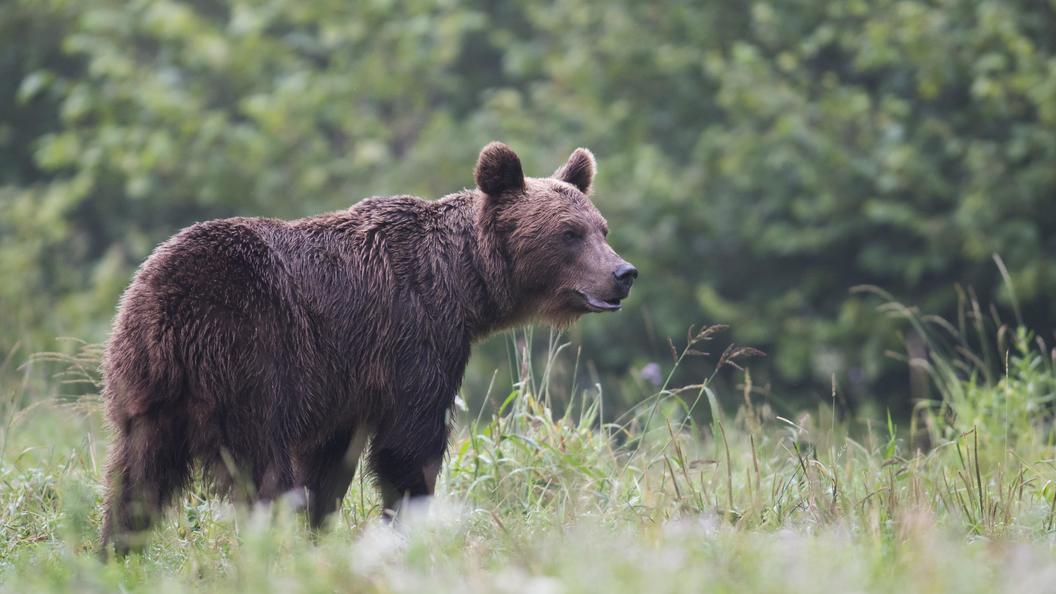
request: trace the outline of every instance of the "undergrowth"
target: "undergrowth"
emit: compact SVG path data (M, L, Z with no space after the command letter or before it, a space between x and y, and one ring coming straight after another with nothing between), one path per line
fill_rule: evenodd
M455 434L435 500L426 508L407 508L393 526L383 524L369 477L358 476L329 530L312 536L298 513L281 505L246 510L208 497L204 489L193 489L154 531L144 552L101 564L94 555L99 522L101 464L107 439L98 398L82 387L97 385L97 348L86 344L73 359L45 353L34 364L65 359L69 371L52 386L60 394L27 406L19 383L6 386L0 416L0 583L5 591L422 592L594 592L803 591L947 592L1044 591L1056 585L1056 475L1052 424L1056 386L1056 355L1028 330L983 323L981 309L971 301L960 324L932 318L889 300L884 311L903 318L929 349L907 362L930 377L931 397L919 401L913 419L900 428L892 419L845 419L828 405L782 418L757 394L745 369L742 394L718 396L712 389L713 374L690 386L669 386L673 371L685 357L696 356L724 330L718 325L691 332L677 351L661 387L622 416L606 415L598 387L570 392L553 383L551 369L568 354L553 336L544 361L532 361L529 348L518 351L519 380L490 408L457 411ZM744 366L756 351L732 346L715 359L715 369Z

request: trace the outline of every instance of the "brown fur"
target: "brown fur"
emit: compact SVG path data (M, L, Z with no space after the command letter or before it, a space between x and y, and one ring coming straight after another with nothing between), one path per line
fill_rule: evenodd
M222 485L250 484L243 496L267 501L295 488L306 494L309 519L317 527L337 506L355 473L356 462L369 435L371 443L368 461L389 510L405 496L431 495L449 434L445 416L459 387L472 342L500 329L536 320L565 326L584 312L616 309L637 274L605 242L606 223L587 197L596 166L590 152L579 148L553 178L524 178L516 153L494 142L483 149L476 170L477 187L430 202L407 196L365 199L348 210L296 220L237 218L197 223L160 245L141 267L122 299L104 363L106 403L116 435L109 455L103 546L127 550L185 484L195 463Z

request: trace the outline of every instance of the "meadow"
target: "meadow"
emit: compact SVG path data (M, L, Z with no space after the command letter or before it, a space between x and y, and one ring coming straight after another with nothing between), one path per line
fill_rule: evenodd
M1056 592L1056 257L1056 1L807 0L799 2L505 0L338 2L331 0L4 0L0 5L0 270L0 592L447 592ZM99 357L121 293L153 247L194 222L237 216L292 219L346 208L369 195L408 194L435 198L472 184L478 149L494 139L516 148L528 172L547 173L577 146L597 154L599 175L592 199L611 225L611 246L643 273L619 315L587 316L562 336L522 330L477 346L467 371L437 498L385 525L369 476L358 476L330 528L313 535L288 501L252 510L210 496L200 479L151 533L143 553L102 563L96 555L104 462L110 435L99 394Z
M931 356L907 362L927 373L937 398L919 403L911 420L900 425L887 416L839 413L839 386L834 382L832 400L789 418L779 415L745 369L759 352L734 346L706 355L724 333L721 325L692 330L673 349L667 377L688 357L707 357L715 371L697 383L675 387L665 382L624 415L607 414L599 389L573 390L552 380L554 366L577 362L574 350L551 335L545 358L532 360L530 348L519 352L519 380L511 387L492 386L479 410L454 410L455 434L435 499L427 506L408 506L393 524L384 523L369 478L359 475L329 530L314 535L286 502L250 509L213 498L199 485L157 526L143 552L102 563L95 554L107 433L98 396L76 386L96 387L99 346L83 345L75 356L39 355L21 369L58 362L63 371L51 385L52 397L27 403L19 385L6 389L0 438L0 590L12 592L336 592L770 592L823 590L845 592L1056 592L1056 467L1053 454L1052 400L1056 395L1056 353L1030 331L1003 326L988 336L977 323L952 324L891 302L885 308L929 341ZM715 394L710 385L719 369L742 373L741 394ZM1000 374L988 371L985 358L1000 355Z

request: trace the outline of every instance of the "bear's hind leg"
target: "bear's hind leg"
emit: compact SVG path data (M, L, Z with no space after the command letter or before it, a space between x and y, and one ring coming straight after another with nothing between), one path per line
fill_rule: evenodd
M190 474L190 462L184 430L178 415L161 412L138 415L130 419L121 427L108 455L106 475L108 483L101 540L102 555L108 554L111 546L122 556L132 549L141 547L145 532L173 497L186 483Z
M299 464L300 474L299 481L308 491L308 517L310 525L314 530L321 527L326 518L337 509L354 477L360 455L365 445L367 432L365 428L361 427L352 430L340 432L302 456Z
M393 428L375 436L370 449L370 466L375 476L381 493L386 514L397 511L400 503L405 497L409 499L432 496L447 444L448 430L442 415L435 415L439 418L423 419Z

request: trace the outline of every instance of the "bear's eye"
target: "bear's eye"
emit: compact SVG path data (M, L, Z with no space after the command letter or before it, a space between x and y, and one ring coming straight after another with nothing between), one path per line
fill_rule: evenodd
M581 234L575 230L570 229L564 231L562 235L563 239L567 242L571 243L577 241L581 238Z

